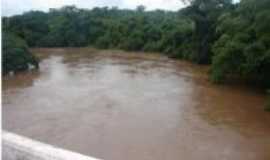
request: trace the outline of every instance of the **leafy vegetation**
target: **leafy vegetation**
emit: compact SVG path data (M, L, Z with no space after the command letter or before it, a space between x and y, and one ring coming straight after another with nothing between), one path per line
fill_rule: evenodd
M143 51L154 51L164 53L171 57L191 60L198 63L205 64L211 64L211 79L215 82L223 82L233 77L248 79L254 84L258 84L266 88L270 87L270 0L243 0L239 3L233 5L232 0L181 0L188 4L188 6L176 12L158 10L152 11L145 11L144 7L140 6L135 10L119 9L115 7L109 8L80 9L73 6L67 6L57 9L52 9L48 12L32 11L20 15L3 18L3 27L10 32L15 34L24 39L30 47L75 47L92 46L100 48L117 48L126 50Z
M143 51L156 51L165 53L172 56L190 59L196 57L191 54L195 52L192 45L194 22L182 13L158 10L146 12L143 6L138 6L137 10L122 10L115 8L95 8L91 10L79 9L74 6L67 6L57 9L51 9L48 13L37 11L32 11L16 16L3 18L3 26L11 32L15 33L26 40L27 44L31 47L75 47L92 46L100 48L118 48L126 50Z
M212 44L215 42L217 35L215 31L216 29L217 23L216 23L218 18L223 14L232 10L233 8L232 0L182 0L190 4L187 8L183 9L182 13L186 15L194 22L195 26L193 37L193 43L195 43L194 47L196 52L195 53L195 58L196 62L204 64L212 63L211 62L212 53L211 48Z
M29 52L26 44L24 40L15 35L11 33L3 32L3 37L2 42L3 47L2 52L2 65L3 67L2 72L4 75L10 72L15 72L27 70L33 66L38 69L38 62L36 58Z
M238 7L234 10L221 16L218 21L217 33L220 35L218 39L213 46L213 52L214 52L212 68L212 79L215 81L223 81L227 78L230 78L231 75L236 75L250 79L254 81L254 83L262 85L266 87L270 87L270 9L270 0L242 0Z

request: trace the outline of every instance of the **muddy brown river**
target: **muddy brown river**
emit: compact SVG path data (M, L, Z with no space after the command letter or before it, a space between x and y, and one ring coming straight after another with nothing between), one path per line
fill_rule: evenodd
M76 49L72 48L60 49L33 49L34 53L41 59L40 70L27 73L21 73L15 76L3 78L3 129L47 143L84 154L107 160L270 160L270 114L263 110L265 103L265 95L256 89L238 85L214 85L209 82L207 76L208 68L204 66L193 65L186 62L171 60L158 54L128 53L121 51L104 51L87 48Z

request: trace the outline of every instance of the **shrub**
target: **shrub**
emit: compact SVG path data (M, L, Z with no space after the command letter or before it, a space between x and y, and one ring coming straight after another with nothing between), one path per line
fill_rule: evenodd
M4 31L3 34L2 45L3 43L2 54L2 59L3 57L2 63L3 69L2 74L4 75L12 71L13 72L24 71L28 69L29 69L30 65L35 66L35 68L38 68L38 60L29 52L26 44L24 40L15 35Z

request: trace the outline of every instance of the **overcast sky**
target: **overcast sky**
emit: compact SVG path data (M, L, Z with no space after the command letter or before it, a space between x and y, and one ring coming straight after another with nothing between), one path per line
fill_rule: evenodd
M66 5L75 5L80 8L88 8L108 6L109 7L117 6L119 8L128 8L133 9L137 7L138 5L142 5L146 6L146 9L149 10L158 9L173 10L175 11L184 6L183 3L182 4L180 0L1 0L2 6L1 4L2 10L2 16L8 16L16 14L20 14L26 11L33 10L37 10L48 11L49 8L57 8Z

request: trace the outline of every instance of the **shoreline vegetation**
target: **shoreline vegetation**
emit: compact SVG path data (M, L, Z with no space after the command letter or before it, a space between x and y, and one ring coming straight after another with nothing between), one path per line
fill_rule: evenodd
M225 83L234 77L239 77L248 81L252 85L264 88L267 91L270 87L270 0L242 0L238 3L234 4L231 0L185 0L188 6L178 11L166 11L160 10L146 11L144 6L138 6L136 10L120 9L116 7L108 8L108 7L88 9L80 9L75 6L66 6L56 9L50 9L49 12L35 11L30 11L23 14L2 18L3 42L3 74L8 74L11 70L15 72L29 69L31 65L38 69L38 60L29 51L27 46L32 47L84 47L91 46L103 49L121 49L127 51L160 52L171 58L188 60L200 64L206 64L211 66L210 77L211 81L218 83Z
M3 68L2 71L2 75L6 75L9 74L11 75L15 73L28 70L37 69L39 68L39 62L37 58L30 52L28 47L26 43L23 39L12 33L6 32L3 33L2 46L2 64Z

